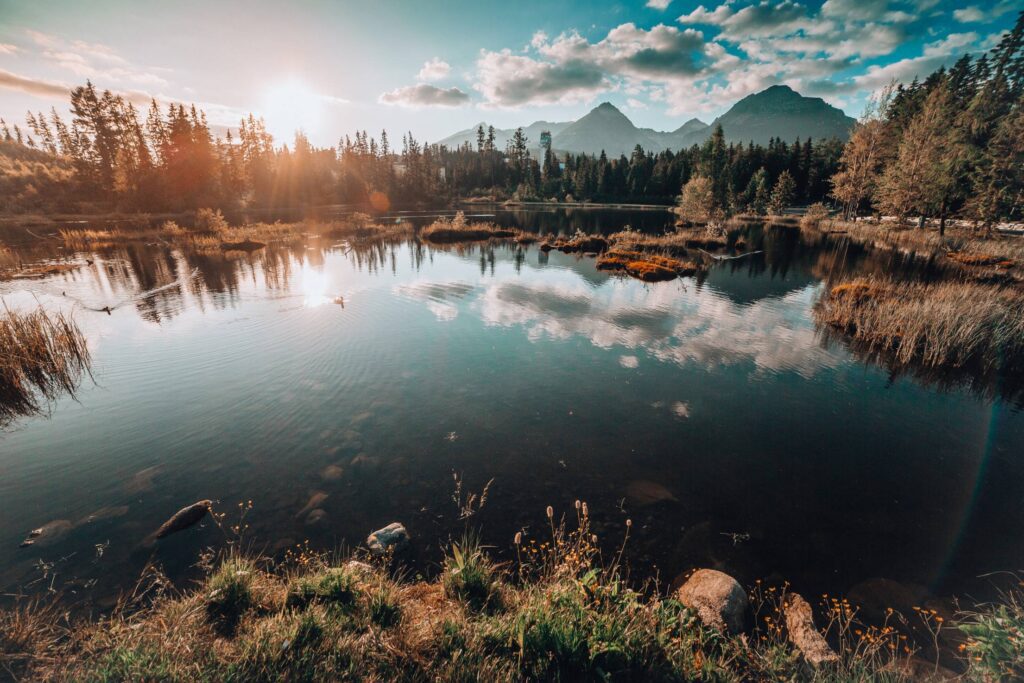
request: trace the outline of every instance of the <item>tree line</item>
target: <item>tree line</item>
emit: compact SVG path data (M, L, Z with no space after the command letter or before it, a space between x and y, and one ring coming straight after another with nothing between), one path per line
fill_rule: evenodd
M916 216L921 226L928 218L937 218L943 230L948 218L962 218L988 228L1001 221L1024 221L1024 11L1011 31L990 51L975 59L966 54L949 69L941 68L923 80L888 88L874 101L855 128L840 158L840 170L832 180L833 193L847 219L870 213L894 216L900 220Z
M638 145L628 157L554 152L548 135L542 135L539 154L520 128L502 150L496 145L494 128L478 128L476 140L455 148L421 142L408 132L396 146L385 131L373 138L365 130L341 139L336 147L317 148L299 131L291 144L277 145L262 121L251 114L222 136L213 134L205 113L194 106L151 102L145 114L120 95L98 90L89 82L70 93L70 114L28 112L26 129L0 121L0 210L87 210L176 211L200 208L278 208L337 203L368 205L380 211L394 205L442 204L469 197L629 202L670 204L681 197L684 211L695 220L711 220L739 213L766 214L795 203L838 202L847 218L868 213L929 218L968 217L982 224L1021 219L1024 192L1021 168L1024 143L1023 12L1013 28L991 52L975 60L966 55L951 68L885 91L857 125L845 145L837 140L771 140L768 145L726 143L720 127L701 146L651 153Z
M420 142L409 132L395 148L385 131L373 138L365 130L341 139L336 148L317 148L299 131L290 145L276 145L261 119L250 115L222 137L214 136L203 111L177 103L163 108L154 100L145 116L123 97L87 84L71 92L71 116L68 121L55 110L27 114L27 132L0 121L0 149L8 160L21 159L21 170L7 172L4 184L21 183L7 192L9 210L29 208L34 199L64 208L86 210L104 207L138 211L166 211L198 208L285 207L334 203L367 204L373 206L445 203L462 198L486 196L498 199L602 201L672 204L688 179L714 155L716 168L738 201L758 202L757 187L787 173L795 180L795 201L819 201L828 193L828 178L835 172L842 147L838 140L788 142L773 139L767 146L725 144L720 131L704 145L680 151L648 152L638 145L629 157L553 152L548 138L541 154L535 155L522 128L516 131L504 150L496 146L494 129L479 128L476 146L468 143L456 148ZM45 159L72 173L42 173Z

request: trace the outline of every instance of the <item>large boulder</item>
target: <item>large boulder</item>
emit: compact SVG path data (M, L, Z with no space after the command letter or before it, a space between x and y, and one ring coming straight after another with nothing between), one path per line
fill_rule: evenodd
M788 595L784 603L784 613L790 642L797 648L807 662L814 667L835 663L839 661L839 657L831 648L814 624L812 608L808 602L800 595L794 593Z
M684 605L695 610L703 623L720 631L736 634L742 631L745 613L748 606L747 596L743 588L734 578L720 571L709 569L699 569L679 589L676 594L678 600Z
M397 554L408 547L410 540L410 535L401 523L394 522L381 529L375 531L368 536L366 542L371 554L378 557L389 554Z

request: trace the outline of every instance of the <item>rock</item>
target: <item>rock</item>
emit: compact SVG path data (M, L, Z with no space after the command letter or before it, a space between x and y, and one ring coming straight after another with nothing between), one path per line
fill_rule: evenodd
M370 534L366 542L372 555L377 556L383 556L389 553L398 553L408 547L411 538L402 523L395 522Z
M737 581L727 574L711 569L699 569L687 580L677 592L677 598L682 604L695 610L703 623L720 631L736 634L742 630L745 612L748 605L746 593Z
M160 539L176 532L192 526L204 518L210 510L213 501L207 500L202 500L183 508L176 513L169 519L155 532L154 537Z
M784 605L784 613L790 642L795 646L809 664L816 668L826 664L831 664L839 661L838 655L833 651L824 638L814 625L812 608L803 597L794 593L787 596Z
M322 491L314 491L305 505L299 511L296 515L297 519L305 516L317 508L329 497L328 494Z

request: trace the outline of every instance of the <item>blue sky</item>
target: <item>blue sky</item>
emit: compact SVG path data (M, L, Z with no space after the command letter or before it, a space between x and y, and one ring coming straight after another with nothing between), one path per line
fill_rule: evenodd
M640 0L612 3L518 0L514 2L397 0L259 2L249 1L0 0L0 116L21 123L26 111L63 107L67 89L88 79L142 102L153 96L164 102L195 102L206 108L213 123L228 127L249 110L265 117L272 132L281 137L301 126L317 144L330 145L346 132L387 128L395 140L407 129L428 142L485 120L501 127L575 119L603 100L612 101L641 126L671 131L694 115L708 121L745 95L782 82L858 115L870 93L892 80L923 76L964 54L989 49L1016 19L1017 0L849 0L761 2L748 0Z

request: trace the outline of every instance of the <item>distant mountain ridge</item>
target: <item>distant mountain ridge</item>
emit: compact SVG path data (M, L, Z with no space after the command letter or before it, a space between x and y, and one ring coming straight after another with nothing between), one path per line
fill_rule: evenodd
M646 151L680 150L706 141L716 125L722 125L726 141L766 145L772 137L790 142L797 140L835 138L846 139L856 120L819 98L804 97L787 86L777 85L743 98L709 125L694 117L672 132L665 132L639 128L624 114L612 104L604 102L576 121L555 123L539 121L523 127L531 149L539 149L540 132L547 130L553 135L553 148L559 152L599 154L603 151L610 156L629 155L638 143ZM475 149L477 126L444 138L438 143L456 148L467 142ZM515 129L495 129L495 145L503 150Z

